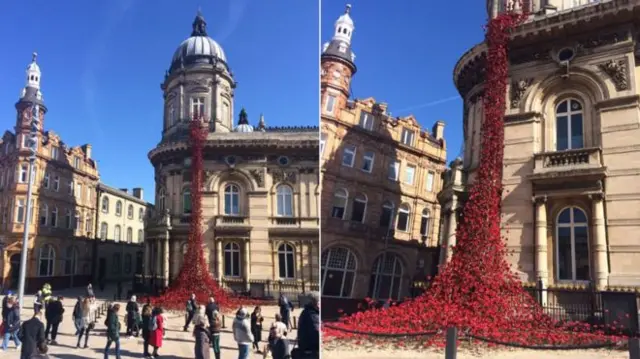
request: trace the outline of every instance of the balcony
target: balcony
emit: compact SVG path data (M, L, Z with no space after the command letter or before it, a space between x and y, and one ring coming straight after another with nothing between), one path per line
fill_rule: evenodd
M542 190L577 189L584 189L592 187L602 187L599 183L607 174L606 168L603 163L602 152L601 148L597 147L589 148L567 150L563 151L538 153L534 155L534 165L533 172L528 178L534 183L534 189Z
M270 225L269 232L276 234L295 233L308 232L317 234L319 227L319 222L317 218L313 217L269 217Z
M215 231L219 232L240 233L250 231L251 227L248 216L229 216L223 215L225 216L217 216L214 221L215 225Z

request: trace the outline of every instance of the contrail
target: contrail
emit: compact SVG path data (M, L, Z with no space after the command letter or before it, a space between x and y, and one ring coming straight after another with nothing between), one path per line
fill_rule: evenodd
M443 103L449 102L461 98L458 96L453 96L445 98L417 105L393 111L393 112L398 113L409 111L417 109L425 108L429 107Z

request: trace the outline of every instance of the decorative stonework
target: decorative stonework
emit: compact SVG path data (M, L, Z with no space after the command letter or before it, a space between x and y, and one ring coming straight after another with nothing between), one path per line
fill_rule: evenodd
M287 171L280 169L268 169L268 171L272 174L273 180L274 183L283 182L288 182L292 184L295 184L297 179L296 172L292 171Z
M532 83L534 79L529 78L527 79L523 79L517 80L512 82L511 88L511 92L510 101L511 108L517 108L521 102L522 98Z
M314 173L316 169L311 167L307 168L300 168L299 170L300 174L312 174Z
M613 32L601 34L594 35L583 39L578 42L579 47L583 49L590 49L598 47L607 45L611 45L627 40L629 37L629 32L625 29Z
M206 185L215 173L215 171L204 171L203 178L203 184L205 184Z
M260 169L250 169L249 172L253 178L254 178L259 188L260 187L264 187L264 172Z
M619 59L613 60L613 59L598 65L598 68L604 72L610 77L614 84L617 91L623 91L629 89L629 85L627 71L627 63L626 59Z

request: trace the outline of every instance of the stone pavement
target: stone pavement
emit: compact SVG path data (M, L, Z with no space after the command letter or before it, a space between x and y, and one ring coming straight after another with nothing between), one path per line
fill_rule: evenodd
M63 303L65 308L64 319L60 326L57 341L60 345L54 346L49 346L49 358L57 359L103 358L104 347L106 343L104 320L104 316L97 320L95 332L91 334L89 341L89 349L76 349L77 337L73 336L75 329L71 316L78 295L82 295L85 289L57 292L53 294L66 297ZM187 332L181 331L184 324L184 313L165 313L168 318L166 336L163 342L163 347L159 350L160 358L171 359L187 359L194 358L194 341L191 331ZM142 339L134 338L128 339L124 337L125 326L123 313L125 302L121 302L121 325L122 329L121 348L122 359L137 358L142 358ZM226 328L222 329L221 340L222 359L230 359L237 358L238 352L231 330L232 316L226 314L225 319ZM265 318L265 322L262 338L262 346L268 335L268 328L273 321L278 308L273 305L262 309ZM19 358L19 351L15 349L15 344L11 341L6 352L0 351L0 359ZM33 312L33 296L29 296L25 301L25 309L22 314L23 320L28 319ZM104 299L98 298L98 302L103 302L107 298L113 298L113 294L107 290ZM292 330L288 337L295 340L298 331ZM261 354L252 353L249 358L253 359L262 358ZM296 317L300 314L301 309L295 309L292 315ZM110 357L115 358L112 348ZM102 293L96 292L97 297ZM248 308L250 312L254 308ZM210 356L213 358L213 351Z

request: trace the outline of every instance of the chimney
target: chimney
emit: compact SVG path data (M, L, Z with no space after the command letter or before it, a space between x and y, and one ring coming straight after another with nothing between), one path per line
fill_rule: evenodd
M444 131L445 123L442 121L437 121L434 125L432 129L432 133L435 138L438 139L443 139L444 137Z
M128 189L126 188L119 188L119 190L125 193L128 193Z
M132 188L133 196L141 200L143 200L143 189L138 187L139 188Z
M92 147L90 144L86 144L82 146L81 147L81 148L85 154L85 159L91 159L92 151Z

